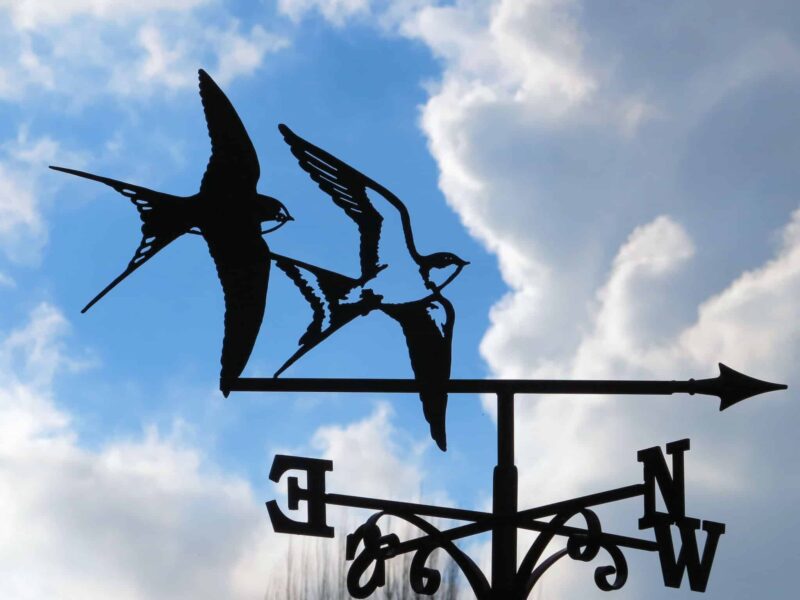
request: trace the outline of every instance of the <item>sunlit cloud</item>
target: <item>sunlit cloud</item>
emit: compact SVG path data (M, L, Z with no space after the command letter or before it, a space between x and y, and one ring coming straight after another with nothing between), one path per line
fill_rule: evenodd
M178 421L165 430L150 424L137 434L108 440L93 450L83 446L69 411L59 406L53 392L54 382L66 372L81 368L68 344L69 324L57 308L42 304L32 312L27 323L0 338L0 485L15 492L1 496L0 556L5 567L0 575L0 586L10 598L37 596L146 599L162 596L230 599L261 597L280 578L289 550L289 538L271 533L262 498L256 498L251 483L221 470L201 447L196 446ZM363 492L384 484L395 490L418 487L422 474L402 449L387 406L381 405L361 421L321 427L308 442L324 456L334 458L348 484ZM329 554L335 554L339 543L330 539ZM352 452L358 446L369 446L369 452ZM394 469L377 473L377 464Z
M17 102L29 99L36 91L67 96L71 104L88 102L93 99L126 96L148 97L194 86L196 69L201 66L218 72L223 83L252 74L262 63L266 56L287 46L288 38L265 31L259 24L245 29L240 22L215 3L204 0L176 0L168 2L99 2L82 0L70 2L0 2L0 13L10 17L0 28L0 44L8 49L0 63L0 99Z

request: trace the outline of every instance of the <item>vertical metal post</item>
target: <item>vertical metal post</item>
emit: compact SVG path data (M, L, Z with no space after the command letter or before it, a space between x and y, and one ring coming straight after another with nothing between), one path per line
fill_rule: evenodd
M514 393L503 392L497 394L497 439L498 457L493 476L493 513L497 523L492 531L492 580L493 599L498 600L509 600L516 597L514 582L517 566L517 529L513 520L518 508L518 475L514 457Z

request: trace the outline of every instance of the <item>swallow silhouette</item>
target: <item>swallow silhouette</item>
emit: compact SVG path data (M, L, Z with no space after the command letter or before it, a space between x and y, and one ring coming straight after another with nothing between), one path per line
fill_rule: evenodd
M445 416L447 401L445 386L450 377L452 336L455 314L452 304L440 293L469 263L449 251L423 255L416 250L408 209L393 193L334 156L303 139L281 124L279 129L300 165L333 201L358 227L360 238L360 278L352 278L288 257L272 254L276 264L293 281L312 308L313 320L299 342L300 347L276 373L276 378L299 358L347 323L374 310L380 310L399 323L405 336L412 369L421 389L420 396L433 439L442 450L446 450ZM438 283L436 275L445 275L450 275ZM390 223L387 218L401 222Z
M190 196L176 196L77 170L54 166L49 168L106 184L129 199L137 209L142 222L142 239L126 269L108 285L81 310L83 314L123 280L177 238L186 233L201 235L205 239L223 289L225 303L224 334L221 356L220 388L227 397L229 390L228 383L241 374L253 349L264 315L270 265L270 251L261 234L276 230L292 218L282 203L275 198L257 193L260 169L256 151L233 105L209 75L202 68L199 72L199 89L212 148L210 158L198 193ZM273 228L262 231L262 222L277 222Z

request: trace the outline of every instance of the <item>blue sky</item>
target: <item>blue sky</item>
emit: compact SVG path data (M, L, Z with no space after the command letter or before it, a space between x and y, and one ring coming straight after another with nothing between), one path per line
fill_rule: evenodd
M276 129L280 121L384 184L407 202L421 251L450 250L472 262L446 292L457 311L453 371L455 377L701 378L715 376L717 361L754 376L790 384L789 392L758 398L719 415L713 400L698 398L519 398L517 413L522 506L531 506L638 481L636 450L689 436L687 512L727 524L706 598L793 598L798 481L794 358L800 346L800 219L796 164L800 152L798 11L780 2L676 2L666 6L562 0L422 1L314 0L244 3L207 0L0 2L0 356L0 506L0 585L5 597L259 598L280 573L288 542L269 530L262 502L278 493L265 478L275 451L333 458L335 490L487 508L494 455L493 407L485 398L452 397L448 413L449 452L443 454L431 443L417 398L233 394L226 400L216 391L223 308L221 290L202 239L180 239L82 316L78 310L126 265L138 241L139 220L130 205L108 188L46 170L48 163L78 168L177 194L196 192L210 148L196 86L197 68L206 68L231 98L257 147L262 169L259 191L281 198L297 220L268 238L273 250L350 274L357 266L355 227L297 167ZM286 376L410 376L405 347L397 326L379 314L346 327L292 367ZM276 269L270 281L267 315L246 375L269 375L291 354L310 317L301 297ZM684 598L691 592L663 589L655 556L631 557L631 578L617 598ZM600 597L587 567L564 563L544 579L548 598ZM607 527L635 534L638 505L607 513Z

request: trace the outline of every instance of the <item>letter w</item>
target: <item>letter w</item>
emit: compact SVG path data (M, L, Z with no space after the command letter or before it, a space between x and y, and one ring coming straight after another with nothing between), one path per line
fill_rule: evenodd
M702 522L702 529L707 533L701 559L696 536L701 524L700 519L690 518L680 519L677 523L681 540L681 548L677 558L673 543L669 515L656 513L654 527L664 582L667 587L680 588L684 570L688 573L689 584L692 591L705 592L720 536L725 532L725 524L706 520Z

